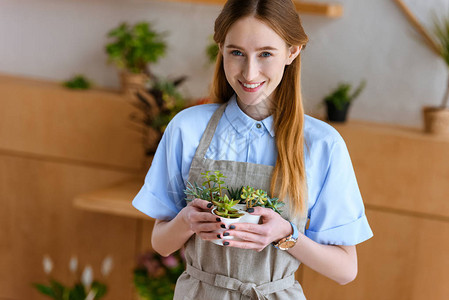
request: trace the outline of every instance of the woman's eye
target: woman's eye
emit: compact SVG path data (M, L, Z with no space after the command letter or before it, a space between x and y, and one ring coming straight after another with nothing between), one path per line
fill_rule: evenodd
M262 55L260 56L265 57L270 57L272 54L268 52L264 52L260 54Z
M243 53L241 51L237 50L233 50L232 52L231 50L231 54L235 56L243 56Z

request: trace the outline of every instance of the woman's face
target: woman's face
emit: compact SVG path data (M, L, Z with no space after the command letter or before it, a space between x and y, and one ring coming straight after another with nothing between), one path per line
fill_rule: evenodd
M299 54L300 48L297 46L288 47L285 41L273 30L263 22L253 17L245 17L235 22L230 28L226 36L225 42L220 48L223 54L223 59L224 69L227 80L236 93L240 106L257 106L258 110L269 111L270 107L269 103L272 95L281 81L285 66L291 63Z

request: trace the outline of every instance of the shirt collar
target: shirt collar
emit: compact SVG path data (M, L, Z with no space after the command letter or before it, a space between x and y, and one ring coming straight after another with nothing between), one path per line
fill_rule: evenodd
M243 112L238 105L235 93L230 99L227 106L225 110L225 114L229 122L238 133L242 135L245 135L256 126L257 123L262 123L266 131L274 138L275 134L273 127L273 116L271 115L264 119L260 121L255 120Z

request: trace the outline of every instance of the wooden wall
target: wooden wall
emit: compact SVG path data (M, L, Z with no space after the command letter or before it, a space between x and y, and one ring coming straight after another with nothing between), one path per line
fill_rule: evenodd
M107 255L113 255L114 269L107 280L110 290L106 300L131 299L133 291L132 274L135 254L140 251L142 226L136 219L84 211L74 208L72 203L75 196L118 182L141 173L143 158L140 134L131 128L129 117L134 108L118 94L105 91L71 91L52 83L0 76L0 275L0 300L46 299L31 287L32 282L46 283L46 278L42 269L42 259L45 254L50 255L55 265L53 275L67 284L73 279L68 269L69 258L73 255L78 255L81 265L90 264L94 267L94 273L98 279L101 261Z
M110 290L106 300L133 299L132 272L135 255L149 248L152 223L140 219L76 209L72 203L76 196L107 187L146 172L139 134L131 126L129 115L134 108L116 93L98 90L83 92L70 91L51 83L0 76L0 300L46 299L29 286L33 282L46 282L41 263L44 254L49 254L55 262L54 276L66 282L72 280L67 266L71 255L79 255L81 265L92 264L98 276L100 262L108 253L113 255L115 266L111 275L107 280ZM345 286L340 286L304 266L298 273L308 299L331 300L447 299L449 287L446 283L449 278L449 190L449 158L449 139L426 136L418 131L383 125L351 122L344 125L335 125L345 139L349 149L366 207L367 215L375 237L358 246L359 274L355 281Z
M302 279L307 299L331 300L372 299L392 300L447 299L449 292L449 214L449 138L427 136L417 130L401 128L391 126L358 122L351 122L345 125L333 124L342 135L348 146L366 207L367 216L375 237L358 246L359 266L359 274L355 281L345 286L340 286L307 268L303 268Z

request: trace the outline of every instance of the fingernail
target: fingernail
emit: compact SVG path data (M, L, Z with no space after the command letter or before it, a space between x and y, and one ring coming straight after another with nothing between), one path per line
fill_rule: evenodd
M235 229L235 227L236 226L232 225L231 224L230 229Z
M225 232L224 234L223 232L223 236L229 236L229 232Z
M248 208L247 211L249 213L253 213L254 212L254 208Z
M220 234L217 234L217 238L221 239L219 238L221 238Z
M223 241L223 245L225 245L225 246L230 244L228 243L230 242L225 241L224 243Z
M207 206L209 208L211 208L213 205L213 203L208 203Z
M225 228L224 229L227 227L223 224L221 224L221 228ZM231 225L231 227L232 227L232 226Z
M217 222L220 222L221 220L218 216L216 219Z

